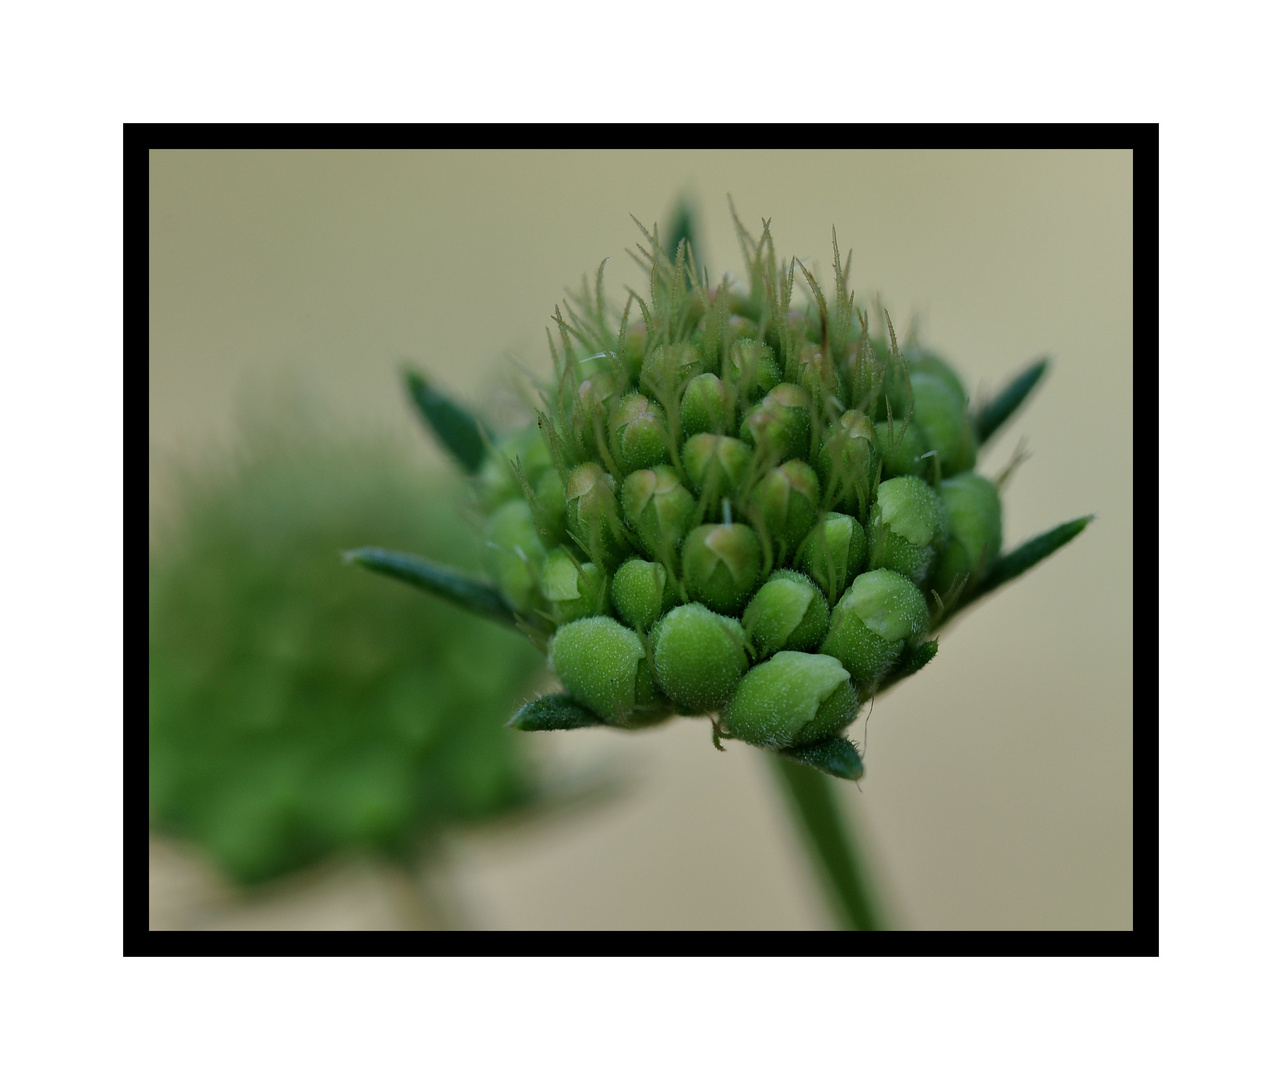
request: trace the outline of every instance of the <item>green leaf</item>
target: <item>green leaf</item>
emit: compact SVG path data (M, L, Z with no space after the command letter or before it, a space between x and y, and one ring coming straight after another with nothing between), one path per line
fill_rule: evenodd
M522 707L509 722L509 726L524 731L540 731L565 730L604 725L604 721L574 701L568 694L561 692L543 696Z
M1018 410L1044 374L1049 364L1048 357L1037 361L1016 377L990 401L980 407L974 417L974 428L978 443L982 446Z
M1026 542L1022 545L1000 557L992 564L983 578L976 592L955 611L974 602L1024 573L1079 535L1093 519L1095 515L1088 515L1056 527Z
M473 613L513 628L517 626L514 610L494 587L451 568L411 554L367 547L345 553L344 560L415 586L450 601Z
M467 474L474 474L479 470L486 456L488 435L480 421L459 405L440 393L419 373L407 369L404 374L410 397L427 426L445 448L459 463Z
M862 777L864 770L858 753L853 744L840 736L833 737L802 747L793 747L779 752L800 763L842 779L857 780Z

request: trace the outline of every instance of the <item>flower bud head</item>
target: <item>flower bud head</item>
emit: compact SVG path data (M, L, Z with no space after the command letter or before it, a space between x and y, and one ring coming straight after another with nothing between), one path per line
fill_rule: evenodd
M947 542L947 520L942 502L932 487L919 477L906 476L883 481L878 487L869 522L870 543L869 564L871 569L886 568L901 574L920 587L926 582Z
M929 467L929 459L924 457L928 449L920 429L911 421L896 419L892 425L884 420L875 425L878 447L881 454L883 479L906 475L927 476Z
M809 744L836 734L849 725L858 709L858 700L847 672L839 661L831 656L784 651L753 668L741 681L733 697L721 714L722 722L731 736L754 745L776 749Z
M748 501L759 513L767 531L775 543L779 561L787 560L810 531L816 517L819 495L818 477L804 461L794 459L772 469L756 484Z
M876 430L866 414L851 410L845 413L830 427L818 457L818 473L826 498L831 497L835 506L842 511L863 516L876 481L879 458Z
M617 464L626 473L668 462L668 446L665 414L661 406L640 394L631 394L616 402L611 412L610 427Z
M696 502L692 494L683 487L675 470L668 466L658 466L653 469L633 472L625 480L623 486L623 505L627 520L650 558L674 569L683 541L695 518Z
M664 612L674 606L679 600L674 581L662 564L634 558L624 562L615 573L611 587L611 593L616 613L623 624L634 628L640 633L648 631Z
M615 722L626 720L630 714L656 704L657 696L650 667L645 656L645 650L638 635L607 616L597 616L568 623L560 628L549 642L549 664L566 690L575 700L604 720Z
M505 503L488 518L483 535L483 558L489 574L505 597L518 610L528 610L537 602L539 578L546 552L538 536L530 506L520 498Z
M628 550L619 507L615 494L615 480L594 462L585 462L570 472L565 488L566 522L569 533L596 564L608 569L618 565Z
M694 490L699 495L704 506L719 510L722 499L735 493L750 467L752 459L751 450L740 440L727 436L699 433L687 439L682 452L683 463Z
M695 377L688 385L682 399L680 412L683 432L687 437L702 432L708 432L720 435L732 429L734 420L734 403L731 395L718 376L711 373L705 373Z
M937 452L942 475L946 477L972 469L976 461L976 444L973 429L964 399L958 399L952 387L938 376L922 372L911 376L914 423L919 427L927 447Z
M958 577L968 575L965 591L970 593L978 584L982 573L999 555L1002 543L1002 508L998 490L992 482L972 472L965 472L943 481L940 488L940 495L948 521L950 538L934 574L934 588L944 597L953 588Z
M658 346L643 362L640 379L642 389L662 400L679 400L678 396L691 379L705 370L705 362L698 349L690 342Z
M745 649L746 639L742 628L736 620L715 614L701 604L691 603L674 608L658 622L652 633L656 673L662 692L687 713L698 714L720 707L730 698L749 665Z
M788 383L782 383L772 388L760 403L749 409L739 432L745 442L761 450L770 462L809 457L811 421L810 410L810 396L801 387Z
M551 615L558 625L609 612L609 576L592 562L578 563L565 549L557 549L548 554L542 569L540 587L543 598L547 601Z
M731 346L728 359L730 376L746 400L755 403L781 382L782 374L770 348L762 342L750 339L737 341Z
M832 611L829 630L820 651L836 657L850 674L863 700L872 694L879 679L889 671L906 646L915 646L929 625L929 613L922 593L906 577L886 569L874 569L857 577Z
M834 603L863 567L867 549L866 536L858 521L848 515L837 512L827 512L822 522L801 548L799 560L801 569L818 584L825 597Z
M742 524L700 526L693 530L686 539L682 554L682 579L689 597L724 615L738 615L757 586L762 570L762 554L760 544L754 529Z
M828 629L829 608L817 586L805 575L789 570L779 570L774 572L753 598L743 616L742 623L761 659L781 650L807 652L816 650L822 642Z

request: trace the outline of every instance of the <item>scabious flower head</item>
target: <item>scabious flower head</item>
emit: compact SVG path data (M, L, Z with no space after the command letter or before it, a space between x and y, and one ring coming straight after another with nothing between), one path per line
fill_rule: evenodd
M651 279L648 299L634 293L620 311L607 302L602 269L555 314L551 348L556 376L542 391L536 426L498 441L477 477L488 561L500 609L544 647L565 691L528 705L512 722L533 730L601 723L631 728L674 713L713 715L714 737L738 738L847 777L859 774L857 755L840 734L877 690L918 671L936 652L930 634L958 609L1029 566L1081 531L1087 518L1060 527L1004 558L1001 553L1001 506L996 486L972 473L979 446L1018 408L1046 366L1036 364L993 401L973 410L960 377L942 358L910 340L901 349L888 314L856 307L834 236L834 290L828 296L802 263L778 261L768 226L754 239L735 219L748 266L747 281L711 283L684 243L672 258L649 231L640 261ZM794 307L799 276L810 296ZM515 486L494 463L503 456Z

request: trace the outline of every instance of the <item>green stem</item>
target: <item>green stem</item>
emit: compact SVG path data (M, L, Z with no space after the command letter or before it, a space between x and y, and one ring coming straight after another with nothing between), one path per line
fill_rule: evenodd
M872 895L866 869L862 867L854 839L842 816L832 780L812 768L772 754L779 778L793 808L798 829L805 837L834 911L843 929L858 930L876 930L887 929Z

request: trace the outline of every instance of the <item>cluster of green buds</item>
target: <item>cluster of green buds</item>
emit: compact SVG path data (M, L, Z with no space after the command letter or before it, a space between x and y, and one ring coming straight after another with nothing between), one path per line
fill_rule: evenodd
M910 341L901 346L887 313L871 316L856 305L834 235L835 290L830 300L805 265L777 260L768 225L755 240L736 220L748 269L747 285L709 284L685 242L669 253L649 230L639 260L651 279L648 300L633 292L621 312L604 298L603 268L556 313L549 341L555 371L533 425L497 440L417 376L411 386L424 417L475 478L491 591L481 605L482 582L445 581L443 568L425 566L417 583L471 597L474 609L506 618L544 649L563 690L525 705L512 720L517 728L539 730L599 725L636 729L676 715L711 717L713 740L739 739L850 779L863 774L857 749L841 734L876 693L921 668L935 655L937 631L953 614L1070 540L1090 519L1079 519L1003 555L999 485L974 472L979 448L1026 398L1046 366L1036 363L989 403L973 406L959 377L942 358ZM810 293L803 307L791 306L798 274ZM382 570L380 552L366 552L361 561Z

